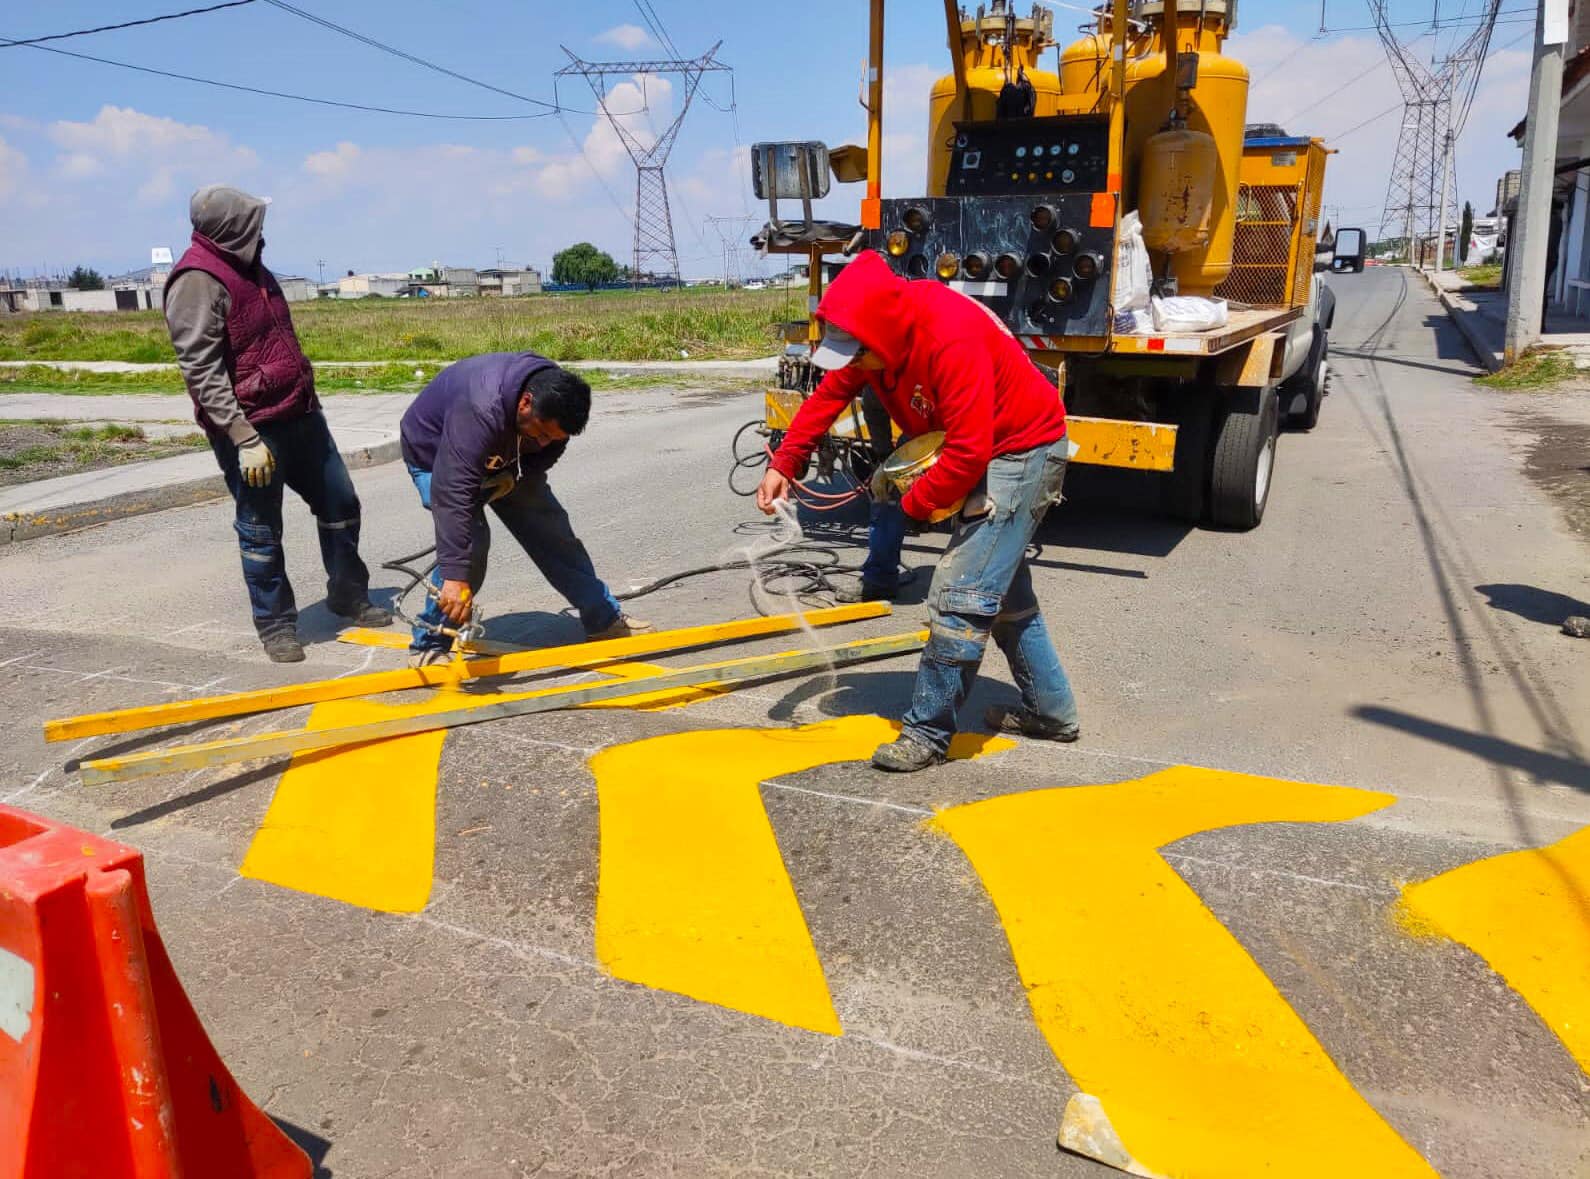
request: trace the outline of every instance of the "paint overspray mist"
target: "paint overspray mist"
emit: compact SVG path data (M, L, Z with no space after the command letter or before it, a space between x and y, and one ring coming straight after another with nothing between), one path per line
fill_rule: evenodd
M820 651L826 649L806 617L806 608L793 590L780 591L768 589L768 581L764 579L764 562L777 554L803 542L805 538L795 502L790 498L773 501L775 522L772 534L765 543L749 544L739 550L751 572L755 583L761 585L764 591L785 598L811 650ZM831 656L825 656L824 684L816 699L838 690L837 667ZM774 579L777 571L770 571Z

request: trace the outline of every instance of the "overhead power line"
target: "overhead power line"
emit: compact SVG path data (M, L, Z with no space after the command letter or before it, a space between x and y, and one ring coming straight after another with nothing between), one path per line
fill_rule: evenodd
M63 49L47 45L32 45L35 50L116 67L151 75L186 81L237 91L330 107L437 120L462 121L523 121L543 118L558 113L556 109L529 114L507 115L478 115L452 114L379 106L296 94L170 71Z
M270 5L329 30L422 67L495 93L551 110L556 109L554 103L534 98L503 88L424 59L307 11L283 0L264 0Z
M38 45L42 43L154 24L247 5L256 0L228 0L223 3L130 21L32 38L0 42L0 48Z

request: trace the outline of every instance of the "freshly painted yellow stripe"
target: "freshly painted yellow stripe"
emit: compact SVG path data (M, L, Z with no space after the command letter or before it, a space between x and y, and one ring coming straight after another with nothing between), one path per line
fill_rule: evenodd
M1197 832L1255 822L1338 822L1379 810L1395 800L1382 793L1178 767L1136 781L1014 794L949 809L931 822L955 841L971 861L1001 918L1038 1026L1082 1092L1069 1106L1061 1144L1144 1174L1186 1177L1434 1176L1433 1170L1361 1097L1257 964L1155 849Z
M794 729L709 730L665 735L607 749L590 759L600 805L600 859L596 930L597 957L615 977L819 1033L843 1033L813 943L760 796L761 781L825 764L865 759L899 727L877 717L849 717ZM954 747L958 756L1010 746L1010 741L973 735Z
M1584 1072L1590 1075L1590 898L1590 830L1590 825L1548 847L1511 852L1470 863L1404 889L1403 906L1414 931L1439 933L1464 945L1485 960L1530 1006L1563 1043Z
M424 909L432 886L435 843L435 808L439 762L447 730L435 731L295 755L279 783L271 806L244 859L240 875L379 911L415 913ZM337 701L315 706L305 727L327 728L402 715L416 715L458 707L460 693L451 687L400 707L367 700ZM717 696L728 689L688 688L642 693L589 707L624 707L654 712ZM626 678L638 678L668 670L648 663L605 665L602 670ZM470 700L509 696L503 693L470 693Z
M358 745L296 754L279 782L272 803L238 871L246 877L380 911L416 913L425 907L432 886L438 765L447 730L437 730ZM446 689L431 694L427 700L395 707L367 700L335 701L314 706L306 724L310 729L327 728L457 707L459 693Z

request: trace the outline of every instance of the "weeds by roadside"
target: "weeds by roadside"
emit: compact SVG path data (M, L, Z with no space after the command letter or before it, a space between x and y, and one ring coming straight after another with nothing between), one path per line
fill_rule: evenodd
M590 295L543 295L513 298L320 300L291 306L299 338L311 359L445 361L480 352L531 349L555 359L672 360L683 359L739 359L768 355L778 347L770 324L794 317L804 306L804 292L688 289L675 291L601 292ZM112 360L145 363L173 362L174 356L160 311L106 313L47 312L0 317L0 360Z
M140 460L166 457L209 446L204 434L196 432L151 440L141 427L116 424L80 425L50 419L0 419L0 485L19 483Z
M1494 290L1499 288L1502 270L1501 263L1487 263L1459 269L1457 274L1466 281L1468 289L1487 290Z
M1549 349L1536 349L1526 354L1510 365L1493 374L1476 378L1476 383L1492 388L1508 390L1534 390L1549 389L1576 376L1576 369L1571 354L1563 350Z
M9 393L42 392L75 395L157 394L182 395L186 389L179 371L94 372L79 370L59 370L38 363L16 367L0 367L0 398ZM316 390L323 395L406 392L418 392L445 366L435 361L362 366L315 364ZM615 373L598 369L581 369L580 374L596 391L640 388L680 383L680 378L640 373ZM716 387L726 379L691 375L687 383L693 386Z

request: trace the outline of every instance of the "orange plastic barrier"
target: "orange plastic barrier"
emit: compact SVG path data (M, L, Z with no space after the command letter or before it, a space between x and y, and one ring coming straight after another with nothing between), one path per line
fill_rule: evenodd
M207 1179L309 1179L311 1162L242 1092L214 1050L173 969L152 917L139 851L13 808L0 806L0 1175L8 1179Z

